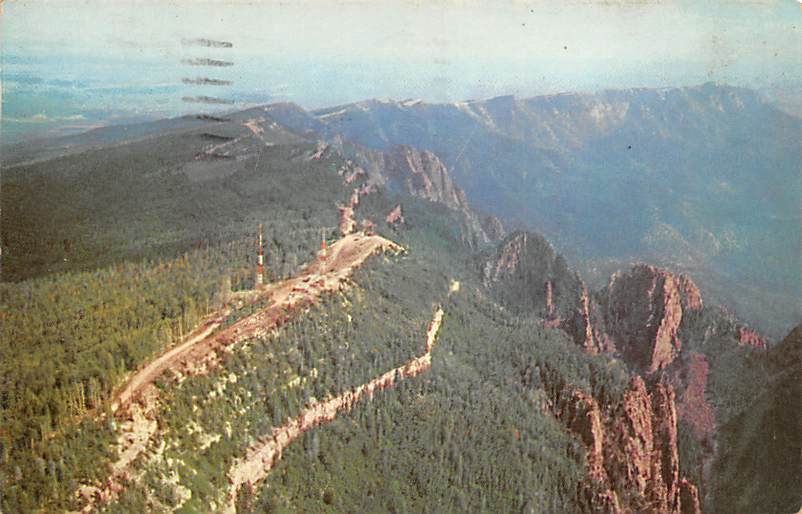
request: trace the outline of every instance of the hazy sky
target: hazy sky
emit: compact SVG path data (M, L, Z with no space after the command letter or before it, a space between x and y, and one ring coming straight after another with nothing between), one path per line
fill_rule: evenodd
M180 100L185 96L219 96L242 102L292 100L309 108L375 97L400 99L414 97L443 101L511 94L523 96L554 92L637 86L680 86L715 81L758 88L802 86L802 6L797 0L759 1L695 1L511 2L347 2L318 0L303 2L176 1L172 2L5 1L1 25L4 123L87 119L109 110L122 117L131 113L167 115L199 107ZM231 81L229 87L183 85L182 79L202 76ZM211 68L181 64L192 57L232 61L234 66ZM185 39L205 38L232 42L231 49L186 45Z

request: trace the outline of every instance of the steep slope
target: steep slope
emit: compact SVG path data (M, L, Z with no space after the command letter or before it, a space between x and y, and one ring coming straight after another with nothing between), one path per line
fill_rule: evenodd
M265 436L256 444L249 448L245 458L236 460L229 473L231 484L227 507L224 512L235 513L237 496L241 487L247 485L248 489L253 490L254 485L264 479L292 441L316 426L333 420L339 412L349 410L364 397L371 398L383 389L400 384L401 380L417 376L431 367L431 355L444 313L439 307L426 333L425 353L409 361L402 366L388 371L365 384L334 398L312 405L296 419L281 427L276 428L269 437Z
M463 191L454 183L451 172L436 155L429 151L417 149L409 146L397 145L385 151L375 151L357 145L335 136L329 143L321 141L318 144L320 155L336 155L346 159L345 164L338 171L348 184L358 179L367 180L367 187L382 186L392 193L419 198L445 206L459 217L461 237L470 247L482 247L492 240L496 240L505 233L500 220L491 215L480 217L468 202Z
M481 273L484 285L492 290L503 304L515 312L543 318L545 326L563 329L581 346L591 353L611 350L608 339L599 330L599 313L597 303L591 299L589 291L578 275L569 269L565 259L556 253L550 244L542 236L525 232L516 232L506 237L496 250L484 256Z
M516 315L539 319L542 325L562 329L585 353L613 355L623 361L634 376L651 384L649 393L631 385L631 405L600 400L596 389L590 391L568 386L553 398L553 411L575 432L581 435L592 457L588 465L592 479L581 492L594 509L607 511L655 509L662 511L682 508L675 501L681 492L686 496L685 505L715 505L716 475L714 468L731 458L722 448L720 438L734 422L740 424L763 389L767 341L722 308L704 305L700 291L691 278L642 264L614 274L603 289L591 294L580 278L542 237L520 231L505 238L496 251L483 254L479 274L490 294ZM661 446L668 448L669 461L682 472L672 478L673 489L655 483L657 474L642 471L652 465L647 462L634 470L611 464L613 471L607 470L605 462L638 460L627 446L637 439L650 448ZM621 427L633 425L617 412L641 411L639 427L622 434ZM662 423L671 428L667 443L651 432L651 426ZM653 393L663 398L659 415L644 407ZM621 489L640 481L639 493ZM753 389L735 376L740 374L758 389ZM605 446L611 453L629 457L604 457ZM642 484L648 482L656 489L648 494ZM611 477L630 477L619 485ZM660 391L650 389L660 383Z
M266 345L255 311L266 309L282 320L288 315L284 307L303 303L304 291L320 286L294 281L284 300L269 305L244 302L240 309L200 327L196 325L229 300L242 301L254 282L254 229L260 222L266 226L267 281L293 276L301 263L314 256L323 238L334 237L342 220L336 204L351 206L350 220L358 226L385 233L432 260L444 259L455 265L479 232L470 232L468 206L447 202L462 198L435 157L408 151L395 167L398 177L432 176L434 186L446 185L449 194L410 195L405 186L393 191L381 185L388 182L382 175L362 173L338 146L310 140L275 123L262 109L254 109L183 129L16 166L2 174L3 207L14 216L2 216L3 279L19 281L1 284L3 399L0 480L4 484L0 505L4 512L77 509L96 494L118 497L127 512L151 511L171 502L157 491L123 483L127 476L136 482L153 465L157 482L182 497L187 489L195 494L195 511L206 511L215 500L210 488L215 476L187 484L169 474L162 441L173 436L163 429L171 419L182 419L171 427L182 460L184 440L205 424L182 405L176 408L174 385L188 383L206 399L211 381L224 388L240 361L226 351L214 352L221 366L212 375L185 373L198 367L182 365L157 378L158 398L143 394L145 408L123 409L117 424L108 410L117 386L149 360L189 338L203 342L208 329L242 330L232 338L243 346ZM314 391L304 388L305 396L338 394L408 360L418 342L397 335L417 331L417 308L428 311L429 297L417 295L435 286L441 292L449 286L416 260L417 292L404 288L391 302L374 297L357 302L378 309L344 315L341 311L357 301L335 293L342 324L368 328L357 344L351 331L346 341L321 335L316 355L334 355L332 363L298 373L296 347L287 343L278 350L265 346L257 374L281 380L289 373L286 398L267 415L257 403L247 417L226 402L206 427L218 440L204 439L201 447L233 457L230 437L215 445L230 423L242 430L238 444L245 448L249 434L261 435L266 416L277 422L300 406L300 379L314 382ZM361 259L380 235L347 235L353 247L329 246L330 261ZM372 224L403 203L405 224L395 229ZM261 395L283 388L275 382L265 382ZM84 501L73 494L83 484L97 484L99 489L83 488ZM377 169L383 171L385 156L376 152ZM317 330L328 325L319 315L312 326ZM393 340L376 335L393 326ZM205 461L193 463L195 473L209 466ZM242 316L254 323L244 326L236 321ZM110 465L115 479L107 483Z
M678 334L684 312L702 309L702 300L698 288L689 278L683 275L676 276L652 266L640 265L627 272L614 274L602 296L605 313L605 329L626 361L638 369L650 374L670 365L682 349L682 343Z
M769 372L768 381L751 403L739 414L722 427L719 448L720 457L713 468L714 488L712 503L715 512L760 512L773 513L796 512L802 505L802 494L799 489L802 482L802 365L802 326L798 326L768 354Z
M407 194L441 204L458 213L464 221L463 233L467 242L472 246L480 246L488 242L488 237L478 216L471 208L462 190L454 184L450 172L438 157L431 152L404 146L395 146L384 153L382 173L390 190L403 192Z
M680 463L678 444L677 416L673 388L662 383L656 383L648 388L641 377L635 375L619 404L601 406L595 398L570 386L562 392L555 410L556 415L573 432L579 435L588 449L587 462L590 479L581 485L581 495L587 511L611 513L628 512L701 513L697 487L680 476Z
M474 288L470 277L444 307L446 314L429 373L380 395L306 437L304 442L286 451L263 487L245 501L254 510L286 509L341 512L434 511L441 512L531 512L584 511L577 495L579 483L585 478L584 449L578 436L566 430L553 415L541 409L552 385L542 380L538 370L547 368L566 381L588 389L587 368L593 369L612 392L626 387L626 381L572 345L561 333L516 318L496 308ZM402 276L390 280L400 286ZM356 488L361 494L348 494Z

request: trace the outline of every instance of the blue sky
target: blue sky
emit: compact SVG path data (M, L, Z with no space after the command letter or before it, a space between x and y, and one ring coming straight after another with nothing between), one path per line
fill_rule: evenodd
M5 2L2 18L3 130L6 139L55 127L80 128L132 118L175 115L200 109L181 100L184 96L221 96L236 102L235 106L286 99L313 108L370 98L424 98L431 101L450 101L512 94L523 96L566 91L592 91L605 88L682 86L714 81L756 88L800 89L802 82L802 9L798 1L660 1L488 2L336 1L313 0L296 2L192 1L18 1ZM203 57L232 61L233 67L213 68L183 65L182 60ZM203 76L232 81L225 87L186 85L181 79ZM185 43L195 37L229 41L232 48L209 48Z

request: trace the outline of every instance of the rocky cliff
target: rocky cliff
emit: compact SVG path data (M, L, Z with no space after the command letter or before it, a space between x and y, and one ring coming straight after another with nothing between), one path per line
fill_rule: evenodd
M473 248L499 238L503 231L503 227L498 219L491 216L480 219L469 204L462 189L454 183L450 171L444 164L439 157L430 151L420 150L409 146L397 145L382 151L368 149L345 140L341 137L335 136L323 144L331 151L335 151L345 159L346 165L339 172L348 184L359 178L366 180L368 184L385 186L391 191L408 195L442 205L458 214L463 241ZM403 201L398 206L399 211L392 216L388 213L384 214L385 218L399 216L404 209ZM397 222L406 219L402 216L395 221L386 222L397 227Z
M612 352L616 351L616 340L605 332L605 311L596 294L592 293L580 277L568 267L565 261L542 236L526 232L515 232L507 237L494 252L486 255L482 263L482 277L485 285L492 290L506 307L542 318L545 326L564 330L575 342L589 353ZM693 296L695 286L689 281L684 280L676 286L684 292L676 295L678 305L684 301L691 305L701 304L701 299ZM639 306L635 302L631 308L644 311L647 306ZM643 319L631 320L633 325L646 324ZM670 335L671 324L667 322L666 332Z
M741 347L752 349L759 363L768 345L764 339L724 309L705 307L699 289L690 277L642 264L614 274L605 288L592 293L543 237L518 231L507 237L494 251L486 253L481 263L481 275L485 285L504 308L540 318L544 326L562 330L588 354L605 353L624 362L634 378L622 402L612 406L573 385L556 387L564 390L552 411L583 441L588 451L588 482L582 485L581 494L590 512L699 512L702 487L709 508L712 489L718 487L710 478L721 428L721 405L733 405L741 401L726 390L723 363L733 358L733 365L746 355ZM679 476L678 419L683 423L685 477Z
M780 342L765 352L752 353L767 365L768 379L764 384L750 380L750 386L760 391L741 413L720 426L717 435L717 458L713 465L710 503L716 513L742 512L787 513L799 511L802 501L800 485L802 481L802 382L802 325L798 325Z
M738 340L741 345L749 346L755 349L762 350L766 350L768 347L766 341L755 331L744 326L740 326L737 328L738 334Z
M455 185L449 170L437 155L427 150L419 150L409 146L397 145L384 152L380 173L390 189L403 192L415 197L441 204L461 214L463 239L472 246L485 243L492 239L486 232L478 216L471 208L462 189Z
M618 513L627 512L701 513L697 489L692 483L680 477L679 468L677 417L674 392L670 385L658 381L648 387L640 376L634 376L620 404L600 405L597 399L570 385L564 388L556 405L555 414L571 432L579 436L587 451L588 479L579 485L581 497L588 512Z
M548 241L538 235L521 231L510 234L493 252L486 255L481 265L484 284L493 291L504 305L525 314L533 314L543 319L544 325L553 328L560 328L569 334L576 343L591 353L610 350L608 339L596 329L600 323L598 306L591 296L586 286L576 273L570 270L564 258L556 253Z
M627 272L614 274L602 296L606 331L625 360L634 367L647 373L653 373L671 364L682 349L682 343L678 334L684 311L701 309L702 300L697 287L689 278L646 265L637 265Z
M435 154L427 150L418 150L408 146L396 145L384 153L384 173L391 188L396 188L415 196L443 204L454 210L468 209L468 203L462 190L455 185L447 168Z

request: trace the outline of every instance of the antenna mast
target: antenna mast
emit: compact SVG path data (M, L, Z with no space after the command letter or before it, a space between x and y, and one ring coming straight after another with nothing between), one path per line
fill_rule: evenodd
M263 228L262 224L259 224L258 254L258 267L256 279L256 283L257 287L261 286L263 285L264 267L264 259L263 236Z

